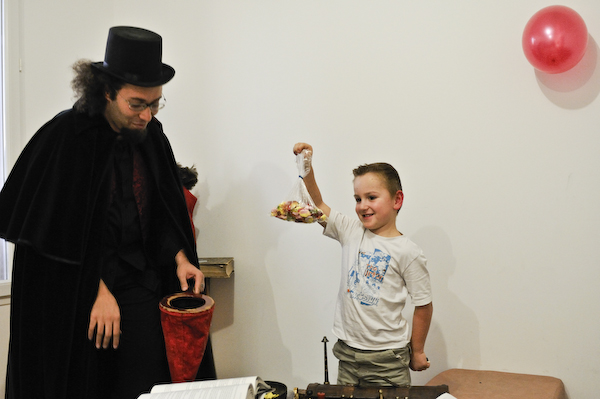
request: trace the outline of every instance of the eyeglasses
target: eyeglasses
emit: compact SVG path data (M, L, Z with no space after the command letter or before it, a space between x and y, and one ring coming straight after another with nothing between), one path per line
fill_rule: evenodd
M155 114L166 105L166 98L163 96L158 100L150 104L142 102L135 101L135 102L130 101L121 96L117 93L118 96L122 98L128 103L129 109L137 113L140 113L146 110L146 108L149 108L152 114Z

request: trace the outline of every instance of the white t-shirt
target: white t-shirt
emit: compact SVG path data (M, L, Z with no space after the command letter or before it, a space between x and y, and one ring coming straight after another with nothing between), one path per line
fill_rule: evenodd
M379 236L364 228L360 220L352 219L332 209L323 234L338 241L342 246L342 274L334 318L333 333L351 347L368 350L379 350L405 347L409 342L407 321L401 314L408 294L414 306L428 305L432 300L429 275L426 266L426 260L421 249L406 236L388 237Z

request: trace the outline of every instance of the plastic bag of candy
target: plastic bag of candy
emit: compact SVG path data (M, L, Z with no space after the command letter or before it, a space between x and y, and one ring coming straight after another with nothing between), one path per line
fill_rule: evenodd
M284 201L283 201L271 211L271 216L284 220L300 223L326 222L327 217L314 203L307 189L303 179L311 171L311 159L312 155L311 151L305 149L295 157L298 167L299 177L293 188Z

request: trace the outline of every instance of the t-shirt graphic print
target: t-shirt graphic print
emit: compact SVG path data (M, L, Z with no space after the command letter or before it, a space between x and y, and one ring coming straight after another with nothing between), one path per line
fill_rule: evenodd
M357 260L350 269L348 274L347 291L351 298L360 302L361 305L368 306L377 306L379 302L381 286L391 261L391 256L376 248L372 253L370 252L360 251L358 255Z

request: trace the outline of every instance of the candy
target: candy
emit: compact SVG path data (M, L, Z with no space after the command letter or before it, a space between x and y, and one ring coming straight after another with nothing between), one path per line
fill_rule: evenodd
M271 216L288 221L293 221L299 223L305 223L324 222L327 220L327 216L318 208L309 204L304 204L297 201L284 201L271 211Z

